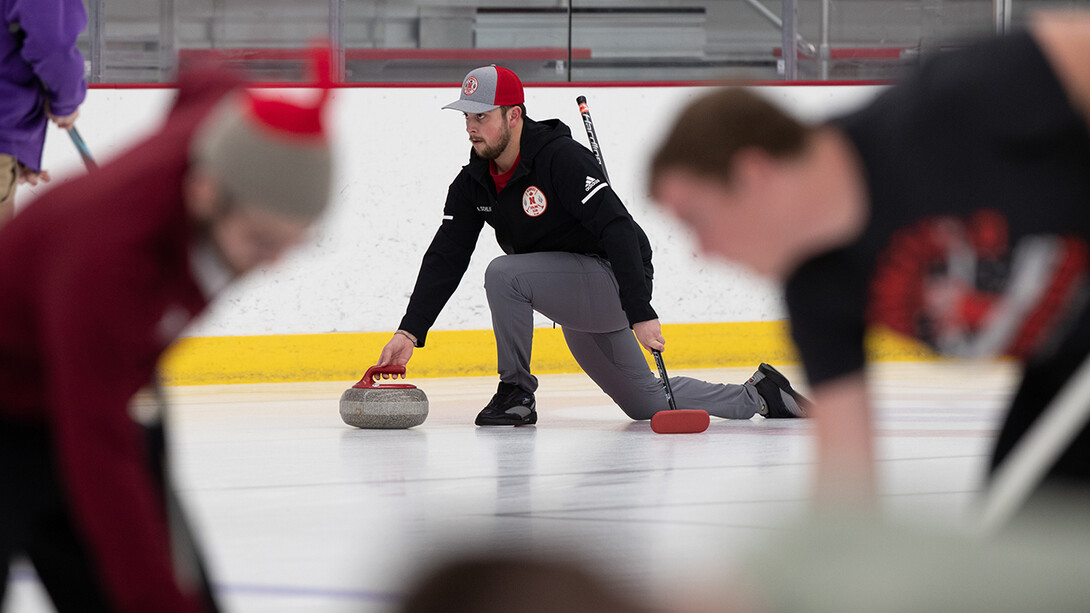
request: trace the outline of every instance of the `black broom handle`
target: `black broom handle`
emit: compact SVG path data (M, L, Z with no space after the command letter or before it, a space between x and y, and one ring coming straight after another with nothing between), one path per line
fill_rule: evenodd
M605 176L606 182L610 181L599 142L597 138L593 123L585 96L578 96L576 100L578 104L582 120L587 134L591 149L595 156Z
M586 97L581 95L576 98L582 119L592 151L605 176L606 182L610 182L608 174L589 108ZM677 410L672 389L661 354L658 350L651 349L651 352L655 359L669 404L670 410Z

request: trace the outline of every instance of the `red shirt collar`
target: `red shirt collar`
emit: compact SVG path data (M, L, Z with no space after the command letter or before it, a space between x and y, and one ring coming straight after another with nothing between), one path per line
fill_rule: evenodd
M512 177L519 164L522 155L520 154L507 172L501 174L497 174L494 160L489 160L489 172L492 177L495 184L497 193L503 190Z

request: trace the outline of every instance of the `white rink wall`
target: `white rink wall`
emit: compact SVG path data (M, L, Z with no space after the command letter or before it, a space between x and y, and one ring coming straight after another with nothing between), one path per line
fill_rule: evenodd
M328 123L336 144L338 162L332 207L308 244L273 268L257 272L227 291L186 335L215 336L378 331L394 330L404 312L421 258L439 224L448 185L467 160L469 150L461 114L439 108L458 96L455 87L435 88L349 88L336 90ZM646 195L646 161L682 104L703 92L702 88L644 87L536 87L527 89L528 115L536 119L559 117L585 145L586 138L574 99L578 95L587 95L614 188L646 231L655 251L656 283L653 303L664 323L686 323L779 320L785 317L779 289L733 266L700 258L690 234L657 209ZM90 90L77 127L101 163L149 133L167 112L174 92L160 89ZM490 317L482 287L484 269L492 258L502 254L486 225L468 272L434 328L451 330L491 328ZM856 107L877 95L880 86L769 86L756 89L801 117L816 121ZM59 182L82 172L78 156L65 134L50 128L43 162ZM17 205L24 206L43 190L23 187ZM285 95L300 95L299 90L278 90Z

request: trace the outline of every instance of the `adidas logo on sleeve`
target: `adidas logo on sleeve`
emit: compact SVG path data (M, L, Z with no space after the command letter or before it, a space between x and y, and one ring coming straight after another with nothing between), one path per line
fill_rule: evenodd
M585 204L599 191L608 185L608 184L596 178L587 175L585 185L586 196L582 199L582 203Z

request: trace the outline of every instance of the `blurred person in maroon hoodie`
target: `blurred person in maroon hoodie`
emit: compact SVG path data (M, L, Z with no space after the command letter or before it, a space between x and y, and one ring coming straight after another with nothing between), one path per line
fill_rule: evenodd
M186 556L170 537L179 524L162 471L162 429L149 436L128 414L135 393L152 381L159 356L221 289L243 273L272 262L300 241L329 203L332 152L320 119L327 88L313 106L290 104L244 89L239 81L219 71L183 75L177 100L161 129L101 169L47 192L0 230L0 380L0 591L5 584L10 557L21 552L31 560L59 611L174 612L216 609L198 562L195 582L182 581L171 560Z

